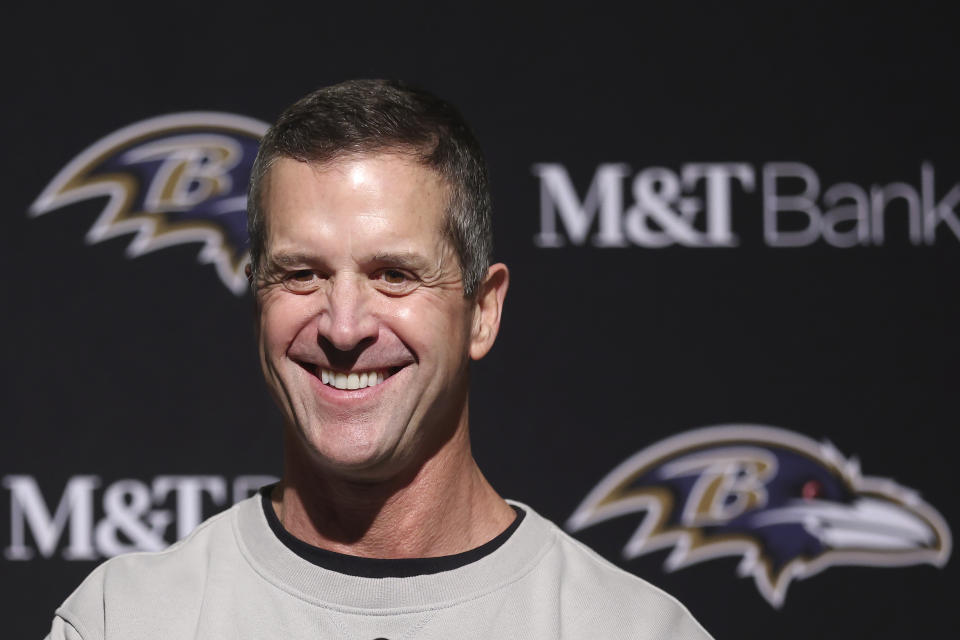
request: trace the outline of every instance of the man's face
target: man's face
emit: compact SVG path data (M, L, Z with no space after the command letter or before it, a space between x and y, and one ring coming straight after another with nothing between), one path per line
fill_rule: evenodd
M267 217L267 236L258 294L260 359L269 388L314 460L326 468L361 478L393 473L422 456L422 451L450 433L465 416L467 373L475 305L464 297L458 260L442 232L447 185L439 175L401 154L352 155L321 166L281 158L269 170L262 205Z

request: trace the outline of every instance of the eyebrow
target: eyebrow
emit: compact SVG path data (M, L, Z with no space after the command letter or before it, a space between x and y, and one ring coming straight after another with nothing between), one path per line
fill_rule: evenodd
M411 269L421 269L427 266L429 263L427 259L419 253L408 251L402 251L392 252L385 251L378 252L372 256L370 261L379 264L384 264Z
M271 266L284 267L289 267L315 263L316 259L305 254L297 253L278 253L268 257L268 262Z
M426 267L430 262L419 253L411 251L380 251L371 256L367 261L373 263L381 265L387 265L411 269L421 269ZM297 252L291 253L282 252L269 256L268 263L272 267L287 268L315 264L319 261L317 257Z

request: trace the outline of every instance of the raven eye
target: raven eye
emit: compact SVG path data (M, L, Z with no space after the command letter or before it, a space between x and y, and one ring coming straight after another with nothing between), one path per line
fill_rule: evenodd
M819 498L823 496L823 486L819 481L811 479L805 482L801 490L802 497L806 500L811 500Z

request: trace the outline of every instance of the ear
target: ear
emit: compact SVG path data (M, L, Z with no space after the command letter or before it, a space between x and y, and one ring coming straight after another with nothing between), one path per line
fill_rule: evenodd
M470 357L475 360L483 358L489 351L493 345L498 333L503 306L509 283L509 269L502 263L497 263L489 267L486 277L481 283L473 305L473 319L470 348Z

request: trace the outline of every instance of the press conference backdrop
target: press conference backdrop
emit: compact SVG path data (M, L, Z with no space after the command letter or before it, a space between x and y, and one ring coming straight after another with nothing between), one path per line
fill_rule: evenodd
M852 9L828 2L757 8L648 2L624 9L549 3L495 11L490 7L413 4L383 8L156 4L13 9L4 44L3 264L5 359L0 457L0 600L8 637L43 637L55 608L97 563L119 552L161 548L280 473L280 419L265 391L255 355L252 302L243 285L245 184L258 138L283 107L313 88L354 77L398 77L426 87L460 105L487 151L493 183L497 258L510 264L512 277L501 334L492 355L474 367L471 423L476 457L501 494L530 504L613 562L676 595L717 638L862 638L957 637L957 572L951 537L958 523L956 455L960 240L957 11L948 8Z

